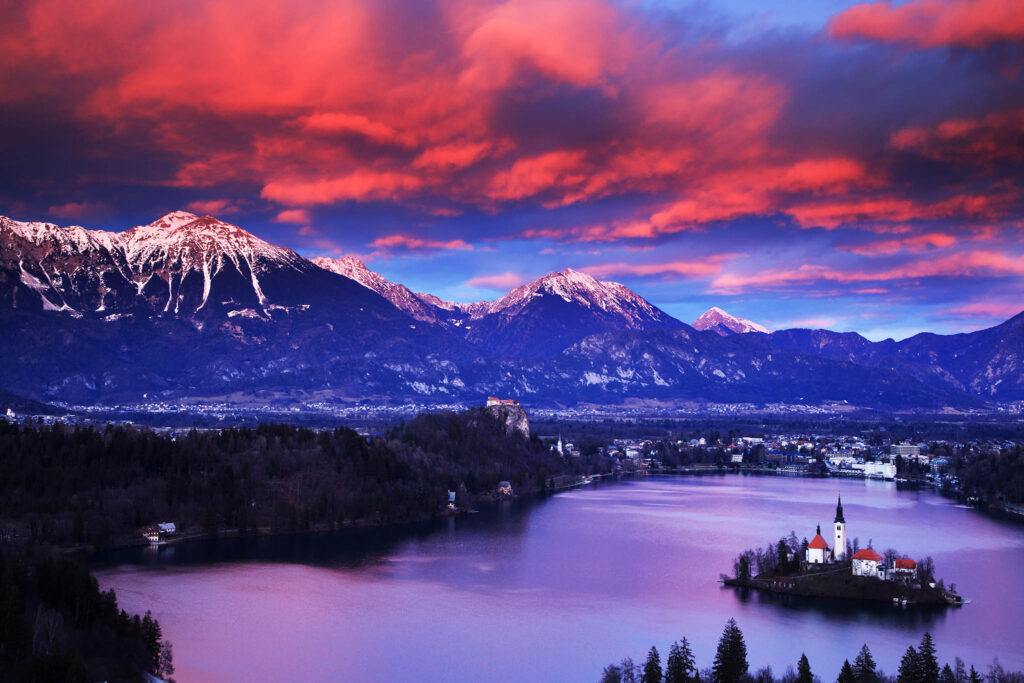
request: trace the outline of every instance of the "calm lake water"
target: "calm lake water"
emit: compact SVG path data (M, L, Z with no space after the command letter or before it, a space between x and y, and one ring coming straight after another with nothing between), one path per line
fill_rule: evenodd
M841 664L867 642L881 668L894 672L904 650L931 630L942 662L957 655L982 670L997 656L1006 668L1024 670L1024 528L993 519L926 492L899 491L885 483L734 475L688 478L660 478L604 484L537 500L507 501L475 515L402 529L195 543L114 551L93 558L102 589L115 588L121 605L130 611L152 610L173 643L178 681L598 680L603 667L628 655L641 662L652 643L665 656L672 641L685 635L692 641L700 667L710 666L724 621L734 616L746 636L752 668L769 663L778 675L805 651L817 676L834 681ZM962 608L925 611L773 597L721 587L717 581L741 549L770 542L792 531L811 538L817 523L828 529L841 491L849 535L880 550L894 546L914 558L933 555L939 575L974 602Z

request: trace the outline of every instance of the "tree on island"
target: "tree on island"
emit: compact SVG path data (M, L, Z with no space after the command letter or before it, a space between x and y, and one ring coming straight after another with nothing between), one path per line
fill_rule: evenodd
M837 683L856 683L856 677L848 659L844 661L837 679Z
M802 653L797 666L797 683L814 683L814 679L808 659L805 653Z
M737 625L735 619L730 618L725 626L717 647L717 650L712 670L713 683L738 683L744 678L748 671L747 650L742 632Z
M877 683L878 679L875 662L866 643L862 647L855 660L853 668L856 683Z
M734 571L736 578L745 579L749 579L751 575L751 569L750 552L748 551L742 554L738 557L734 566Z
M667 659L664 679L665 683L691 683L697 679L694 654L688 641L684 636L681 642L677 641L672 645Z
M660 655L656 647L652 646L646 659L641 678L641 683L662 683L663 677L663 673L660 659Z

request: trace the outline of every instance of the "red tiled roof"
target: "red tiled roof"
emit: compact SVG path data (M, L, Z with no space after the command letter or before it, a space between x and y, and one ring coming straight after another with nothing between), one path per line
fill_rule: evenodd
M866 548L859 551L851 557L855 560L868 560L878 562L882 561L884 558L871 548Z
M817 534L807 547L810 549L818 549L827 550L828 546L826 542L823 537L819 534Z
M901 558L895 560L894 564L895 568L902 569L916 569L916 563L914 560L906 558Z

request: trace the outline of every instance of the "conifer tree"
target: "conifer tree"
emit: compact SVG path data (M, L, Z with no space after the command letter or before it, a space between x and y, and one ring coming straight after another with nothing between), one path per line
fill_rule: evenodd
M659 653L655 646L651 646L643 670L641 678L641 683L662 683L663 679L663 673Z
M936 652L932 637L929 632L925 632L917 652L918 670L921 683L938 683L939 671L939 667L936 656Z
M696 677L695 659L690 644L685 636L681 642L677 641L672 645L666 664L664 683L691 683Z
M797 666L797 683L814 683L813 675L810 666L809 661L805 653L802 653Z
M856 680L853 668L851 666L848 660L844 660L844 662L837 680L837 683L855 683Z
M853 669L856 683L877 683L878 677L876 670L876 665L866 642L862 647L855 660Z
M982 683L983 679L976 670L972 664L970 669L969 678L970 683Z
M953 670L947 662L942 669L939 675L939 683L956 683L956 679Z
M897 677L897 683L920 683L920 668L918 654L912 646L909 646L901 661Z
M723 630L717 649L712 671L713 683L738 683L747 674L749 666L747 659L747 651L743 635L736 623L735 619L730 618Z

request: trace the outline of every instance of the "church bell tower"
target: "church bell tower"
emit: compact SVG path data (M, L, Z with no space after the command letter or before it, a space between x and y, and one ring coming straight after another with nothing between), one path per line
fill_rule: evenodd
M835 561L846 560L846 545L847 541L846 532L846 525L840 496L838 501L834 525L834 534L833 557Z

